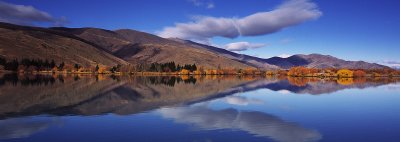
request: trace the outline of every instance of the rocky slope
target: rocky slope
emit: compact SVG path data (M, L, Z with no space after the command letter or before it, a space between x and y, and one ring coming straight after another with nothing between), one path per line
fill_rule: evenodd
M178 64L195 64L207 68L215 68L219 67L226 68L236 68L287 69L297 66L302 66L316 68L339 68L362 69L376 69L387 68L386 66L360 61L347 61L327 55L314 54L306 55L295 55L288 58L273 57L266 59L240 54L216 47L201 44L186 40L178 39L167 39L143 32L127 29L118 30L114 31L96 28L66 28L62 27L44 28L21 26L4 23L0 23L0 56L10 59L19 58L28 58L53 59L57 62L78 63L86 66L100 64L108 65L125 64L152 63L156 62L160 63L171 62L173 61Z
M61 32L43 28L21 26L4 23L0 23L0 56L1 56L7 59L20 59L24 58L35 59L46 59L50 60L54 59L58 63L63 62L71 64L77 63L86 66L94 66L97 64L112 66L119 64L129 64L125 61L116 57L95 44L94 44L76 36L65 32Z
M253 68L253 65L248 64L222 56L218 53L184 44L172 40L166 39L146 33L127 29L112 31L100 29L88 28L80 28L76 29L64 28L51 28L54 30L68 32L88 41L98 44L101 48L124 60L133 64L142 63L151 63L155 62L164 63L173 61L178 64L194 64L208 68L216 68L219 66L225 68Z

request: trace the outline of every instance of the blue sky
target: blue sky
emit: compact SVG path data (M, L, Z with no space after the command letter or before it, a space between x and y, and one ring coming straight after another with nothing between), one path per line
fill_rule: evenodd
M134 29L151 33L166 37L170 36L189 39L218 46L222 48L227 48L236 52L265 58L274 56L317 53L327 54L348 60L362 60L396 65L400 65L400 39L400 18L398 9L400 2L395 0L334 0L234 0L145 0L141 1L123 0L114 1L106 0L63 1L45 0L5 0L1 5L5 3L10 7L19 5L29 10L17 12L39 12L26 19L10 19L10 15L0 14L0 20L5 21L24 24L31 24L39 26L48 26L61 25L69 27L95 27L113 30L124 28ZM287 10L283 12L272 12L279 10ZM36 15L40 15L43 17L38 19ZM235 24L228 22L233 20Z

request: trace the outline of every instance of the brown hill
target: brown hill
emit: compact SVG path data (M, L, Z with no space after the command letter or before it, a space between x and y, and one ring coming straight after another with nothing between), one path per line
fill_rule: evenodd
M166 39L150 34L133 30L126 29L113 31L105 30L101 29L87 28L72 29L68 28L52 28L52 29L70 33L91 42L99 45L103 49L124 60L134 64L141 63L152 63L156 62L160 63L171 62L173 61L178 64L194 64L209 68L216 68L219 66L225 68L253 68L254 66L246 64L236 60L231 59L214 52L208 50L177 42L172 40Z
M237 68L288 69L295 66L302 66L316 68L335 68L368 69L376 69L387 68L386 66L359 61L347 61L327 55L312 54L308 55L297 55L287 58L276 57L265 59L236 53L220 48L201 44L186 40L176 39L167 39L143 32L127 29L113 31L109 30L94 28L71 28L57 27L48 29L44 28L21 26L4 23L0 23L0 57L3 56L9 59L18 58L38 58L53 59L57 62L63 61L67 63L78 63L84 65L91 65L102 64L107 65L126 64L130 63L134 64L141 63L164 63L173 61L178 64L194 64L208 68L215 68L219 67L226 68Z
M24 58L37 59L42 59L55 60L57 63L64 62L68 64L73 64L77 63L86 66L93 66L100 64L111 66L119 64L128 64L127 62L114 56L97 45L87 41L72 34L44 28L21 26L4 23L0 23L0 56L1 56L7 59L20 59Z

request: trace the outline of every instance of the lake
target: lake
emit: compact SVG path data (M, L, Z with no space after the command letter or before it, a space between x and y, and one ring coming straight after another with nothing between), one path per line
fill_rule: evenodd
M330 142L346 141L357 142L375 142L379 141L392 142L400 142L400 78L381 78L335 79L269 77L245 76L124 76L102 75L29 75L3 74L0 78L0 141L10 141L14 142L25 141L33 142L54 141L58 142L77 141L92 141L101 142L130 141L140 142L155 141L200 142L309 142L313 141Z

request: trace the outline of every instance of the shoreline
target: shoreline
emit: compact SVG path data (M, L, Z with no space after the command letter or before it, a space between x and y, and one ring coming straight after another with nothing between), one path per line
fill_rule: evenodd
M0 70L0 75L7 74L29 75L114 75L121 76L119 75L140 76L253 76L274 77L280 77L301 78L319 78L321 79L328 78L332 79L337 78L337 79L342 78L400 78L400 75L390 76L392 75L385 75L375 76L371 75L361 76L346 77L334 76L296 76L284 75L276 74L272 75L268 74L237 74L196 74L192 73L186 74L181 74L177 72L169 72L171 73L163 72L132 72L130 73L126 72L108 73L104 73L82 72L55 72L49 71L31 72L27 72L29 73L23 72L8 71Z

